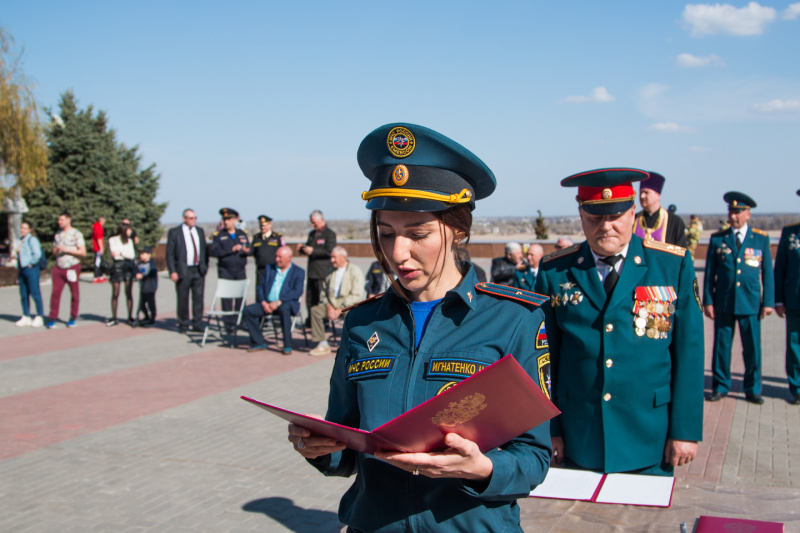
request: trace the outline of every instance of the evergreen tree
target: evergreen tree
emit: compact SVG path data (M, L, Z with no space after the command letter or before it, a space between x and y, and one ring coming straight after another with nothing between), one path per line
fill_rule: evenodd
M549 225L545 223L545 219L542 215L541 210L537 210L538 216L535 220L534 230L536 234L537 239L541 240L549 238Z
M108 128L108 120L103 110L95 113L92 106L81 110L73 93L67 90L61 97L59 115L54 115L47 136L49 151L48 182L46 186L33 189L26 197L30 211L27 216L35 225L43 244L51 243L57 228L56 221L59 214L65 210L71 213L73 226L82 232L88 240L91 233L91 226L99 216L106 216L106 236L115 234L117 225L123 218L129 218L140 239L140 245L155 245L163 233L159 220L166 207L166 203L155 203L160 175L154 172L155 165L139 170L141 159L137 147L129 148L115 140L115 130Z

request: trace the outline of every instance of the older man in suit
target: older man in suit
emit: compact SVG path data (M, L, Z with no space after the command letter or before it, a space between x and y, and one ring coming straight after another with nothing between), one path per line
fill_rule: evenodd
M265 350L268 346L261 330L260 319L264 316L270 314L277 314L281 318L284 342L283 355L291 355L292 349L291 328L292 324L291 317L299 313L300 309L299 300L303 293L305 271L292 263L292 249L286 246L280 246L276 252L275 263L266 266L264 281L258 285L257 303L247 306L244 311L243 318L244 327L250 334L251 345L250 352Z
M180 333L186 333L190 327L189 312L189 300L190 294L192 301L192 314L191 327L193 331L202 332L203 309L205 276L208 269L208 257L205 236L202 229L196 226L196 213L191 209L185 209L183 213L183 222L180 226L170 229L168 233L166 257L170 278L175 284L177 295L177 313Z

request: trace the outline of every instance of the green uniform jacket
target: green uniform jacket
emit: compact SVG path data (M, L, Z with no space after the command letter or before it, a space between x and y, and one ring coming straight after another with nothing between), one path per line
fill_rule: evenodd
M704 282L704 305L714 305L716 313L725 313L735 315L754 315L759 313L762 307L774 307L774 280L769 238L765 233L749 227L741 245L737 250L736 239L732 228L712 234L707 252Z
M784 227L781 236L776 255L774 272L775 286L775 302L783 304L787 310L800 311L800 223L790 226Z
M547 333L550 346L553 401L563 413L551 422L551 435L564 437L565 456L582 467L610 472L625 472L660 464L667 438L700 442L702 438L703 395L704 380L703 325L696 279L690 254L683 256L661 250L668 247L682 253L682 248L649 241L645 247L641 238L633 235L619 279L608 304L590 248L586 242L552 255L541 265L536 284L536 292L551 295L551 304L543 307L548 318ZM677 297L674 314L669 317L671 328L662 339L636 334L634 311L636 287L672 287Z
M419 347L415 349L415 325L410 306L391 289L383 296L351 309L346 318L331 380L327 420L370 431L438 394L453 384L510 353L544 389L547 378L539 379L539 367L547 358L546 338L543 332L544 314L538 306L483 293L476 289L477 279L470 265L461 283L447 293L444 299L433 311ZM309 462L326 475L347 476L356 475L354 483L342 498L339 510L339 521L355 529L373 532L447 531L494 532L520 531L518 499L527 497L530 490L544 480L552 454L548 424L544 423L485 455L493 461L493 473L487 486L477 487L462 479L436 479L414 475L370 456L347 449ZM382 369L362 372L352 362L380 358ZM431 369L432 362L464 363L449 366L460 371L437 372Z
M534 288L536 276L530 268L525 269L527 270L521 271L516 271L514 275L514 280L512 284L513 287L519 288L530 291L534 291Z

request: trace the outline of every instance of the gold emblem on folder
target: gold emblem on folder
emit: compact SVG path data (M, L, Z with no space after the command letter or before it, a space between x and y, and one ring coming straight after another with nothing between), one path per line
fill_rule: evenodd
M458 402L450 402L449 407L436 414L431 420L434 425L452 427L467 422L477 416L481 411L488 406L484 403L485 395L478 393L466 396Z

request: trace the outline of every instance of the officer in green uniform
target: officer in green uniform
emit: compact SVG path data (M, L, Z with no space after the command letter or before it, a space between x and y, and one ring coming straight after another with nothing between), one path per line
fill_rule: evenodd
M704 281L704 309L706 316L714 321L714 349L712 363L712 391L706 400L717 401L727 396L731 386L731 351L735 325L738 321L742 340L745 369L744 380L744 391L748 402L762 405L765 401L761 395L761 320L774 311L774 280L769 235L765 232L748 226L751 210L757 204L752 198L740 192L730 191L722 197L728 205L729 229L712 234L707 252Z
M784 227L781 236L775 261L775 310L780 317L786 319L786 370L791 398L790 403L794 405L800 405L800 223ZM796 192L800 197L800 189Z
M548 349L541 303L547 299L526 291L478 281L470 262L459 261L459 244L468 242L474 202L494 192L495 178L487 166L467 149L435 131L411 124L389 124L369 133L358 150L358 163L372 185L362 196L371 211L371 232L374 251L384 270L397 276L388 291L351 309L346 318L331 380L327 420L370 431L424 402L509 353L547 390ZM437 453L401 453L377 452L375 457L356 452L298 426L290 426L289 439L297 450L325 475L357 476L340 503L339 518L352 532L521 531L517 499L527 497L531 488L543 481L552 455L547 422L492 450L482 453L473 442L451 432L444 437L448 448Z
M703 392L703 326L698 287L690 255L681 247L639 238L633 234L635 192L632 183L647 178L648 172L635 169L615 168L584 172L564 179L561 186L578 188L579 211L586 241L546 256L536 281L536 292L550 296L551 304L544 309L548 317L547 332L550 345L553 401L563 413L550 423L556 461L571 466L607 472L629 472L670 475L674 466L684 465L696 457L697 441L702 440Z
M263 284L266 268L267 266L276 262L276 253L278 248L285 245L284 237L281 233L272 231L272 219L266 215L260 215L258 219L260 230L253 238L251 252L254 257L256 265L256 293L258 296L258 285Z
M223 230L214 232L211 243L208 247L208 255L217 258L218 279L241 280L246 279L246 271L247 257L250 252L249 238L245 231L236 227L236 223L239 219L239 212L231 208L222 208L219 212L224 226ZM242 299L222 298L221 305L223 310L239 309ZM236 326L236 316L231 316L224 317L226 331L230 334L234 334Z

